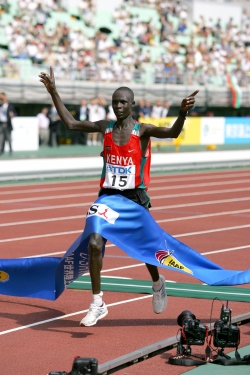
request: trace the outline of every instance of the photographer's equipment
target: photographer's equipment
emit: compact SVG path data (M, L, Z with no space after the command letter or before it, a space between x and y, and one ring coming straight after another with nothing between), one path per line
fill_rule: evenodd
M240 330L238 326L231 324L231 311L227 306L226 309L222 303L222 305L220 317L221 318L214 323L213 338L213 346L220 348L218 351L218 356L216 359L218 363L219 358L223 357L230 361L231 358L224 353L224 348L228 348L235 347L235 356L237 361L241 360L237 349L240 343Z
M185 310L178 316L177 321L178 325L181 327L180 332L180 340L177 346L177 355L169 358L169 363L187 366L201 365L207 363L203 361L191 359L191 345L204 345L206 339L208 335L208 327L201 323L191 311Z
M231 310L227 308L224 308L224 304L221 309L221 312L220 319L215 322L214 324L213 339L213 343L215 347L219 347L223 349L227 347L234 347L237 349L240 342L240 332L239 327L231 324Z
M228 301L226 306L222 305L219 319L214 324L214 328L209 331L207 326L203 325L196 317L193 313L188 310L183 311L178 317L177 320L178 325L181 326L180 333L181 331L180 340L177 345L177 351L176 356L169 357L169 363L184 366L196 366L205 364L208 362L225 366L236 365L246 365L250 364L250 355L245 355L242 359L237 351L240 341L240 331L238 325L232 324L231 313L231 309L228 308ZM192 356L202 360L196 360L191 358L191 349L190 345L203 345L206 339L207 344L204 357ZM224 348L235 348L235 359L233 359L224 353ZM213 337L213 346L219 349L216 350L210 346ZM212 350L217 352L216 356L212 356ZM211 308L210 326L211 328L211 322L212 310ZM210 339L208 339L209 334L211 334Z
M93 358L87 358L75 357L74 362L73 360L72 370L68 373L64 371L57 371L59 372L53 371L48 374L49 375L97 375L98 366L98 362L97 359Z

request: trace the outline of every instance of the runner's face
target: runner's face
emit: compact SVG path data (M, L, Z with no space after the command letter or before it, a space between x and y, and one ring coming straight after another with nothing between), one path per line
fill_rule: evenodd
M133 108L134 103L131 99L127 92L121 90L116 92L115 92L112 97L112 106L117 119L124 119L130 115L132 111L132 106Z

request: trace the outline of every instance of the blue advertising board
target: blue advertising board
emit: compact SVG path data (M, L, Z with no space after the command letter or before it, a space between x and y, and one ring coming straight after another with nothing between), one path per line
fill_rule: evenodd
M226 117L225 120L225 136L224 140L225 144L250 144L250 117Z

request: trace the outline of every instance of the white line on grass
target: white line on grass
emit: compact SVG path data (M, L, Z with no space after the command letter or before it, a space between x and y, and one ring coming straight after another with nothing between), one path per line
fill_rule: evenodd
M226 292L224 291L222 292L214 290L201 290L197 289L181 288L175 288L167 287L167 290L185 291L190 292L205 293L224 294L226 293L228 295L247 296L250 296L249 293L240 293L236 291L237 292ZM128 284L124 284L114 283L112 282L108 283L104 281L102 281L102 285L123 286L128 287L141 288L145 288L152 289L152 286L150 285L146 285ZM89 281L74 281L75 283L84 284L91 284L91 282ZM205 285L207 284L202 284Z

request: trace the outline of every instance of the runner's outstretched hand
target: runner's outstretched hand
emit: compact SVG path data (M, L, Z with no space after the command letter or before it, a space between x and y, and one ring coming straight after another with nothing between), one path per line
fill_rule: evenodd
M56 90L55 83L54 73L53 70L52 66L50 66L50 75L44 72L42 72L39 74L40 80L44 85L49 93Z
M200 90L197 90L190 95L184 99L182 100L181 107L180 109L183 114L186 114L190 109L194 107L195 101L195 97L199 91Z

